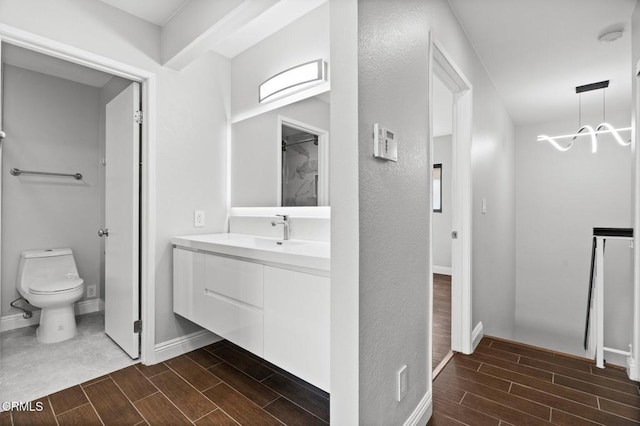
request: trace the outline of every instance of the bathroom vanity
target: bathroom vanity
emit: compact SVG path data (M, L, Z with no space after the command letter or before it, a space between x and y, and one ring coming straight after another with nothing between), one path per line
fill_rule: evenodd
M330 330L330 244L326 242L299 240L282 241L278 239L241 234L226 233L179 237L173 238L173 304L174 312L328 392L329 388Z

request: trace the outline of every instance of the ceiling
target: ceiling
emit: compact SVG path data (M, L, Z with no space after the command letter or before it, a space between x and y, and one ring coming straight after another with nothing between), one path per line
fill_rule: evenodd
M163 26L190 0L103 0L103 2L129 13L159 26Z
M567 119L577 119L578 99L574 87L604 80L610 80L610 85L606 92L606 109L631 112L631 79L632 75L630 21L637 0L448 0L477 52L515 124L520 125ZM611 43L600 42L598 38L602 33L615 28L624 28L623 38ZM587 97L583 97L583 109L587 107ZM601 94L597 100L598 108L602 105Z

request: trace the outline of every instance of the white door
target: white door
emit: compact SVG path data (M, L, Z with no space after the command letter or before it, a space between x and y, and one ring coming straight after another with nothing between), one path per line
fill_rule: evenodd
M140 84L133 83L106 105L106 153L105 228L104 232L105 244L105 333L133 358L139 358L139 333L134 331L134 322L140 320L139 293L139 170L140 125L134 117L140 106Z

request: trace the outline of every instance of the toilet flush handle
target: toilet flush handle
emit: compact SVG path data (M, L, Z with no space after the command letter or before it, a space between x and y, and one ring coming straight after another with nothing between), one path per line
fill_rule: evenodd
M103 231L103 229L99 229L98 232L98 236L101 237L108 237L109 234L108 229L105 228Z

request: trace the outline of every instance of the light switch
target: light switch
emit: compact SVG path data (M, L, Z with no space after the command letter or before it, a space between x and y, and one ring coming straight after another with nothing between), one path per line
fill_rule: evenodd
M487 202L486 198L482 198L482 214L486 214L487 212Z

